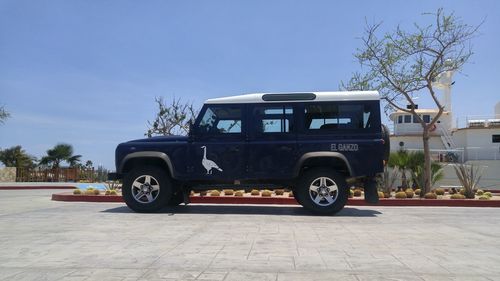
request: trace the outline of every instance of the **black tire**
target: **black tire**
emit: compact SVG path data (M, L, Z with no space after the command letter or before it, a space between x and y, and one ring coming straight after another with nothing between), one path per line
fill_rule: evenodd
M384 142L384 149L383 160L387 163L389 159L390 153L390 131L387 126L383 125L382 126L382 138Z
M348 199L348 193L347 184L344 177L331 169L325 168L317 168L305 172L300 178L294 194L296 194L297 200L302 206L316 214L325 215L329 215L334 214L343 209ZM311 191L317 186L317 191Z
M123 181L122 194L125 202L129 208L137 212L156 212L166 206L172 196L172 185L168 176L164 170L156 166L140 166L134 168L126 174ZM147 181L149 178L149 185ZM144 190L148 190L145 193Z
M168 201L167 206L174 207L179 205L184 202L184 198L183 193L181 190L177 190L177 191L173 193L171 199Z

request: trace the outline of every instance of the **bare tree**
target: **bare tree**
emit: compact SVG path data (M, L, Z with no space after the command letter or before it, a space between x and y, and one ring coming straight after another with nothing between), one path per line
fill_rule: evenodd
M377 37L381 23L367 24L362 39L362 47L354 54L361 65L367 71L355 73L347 83L341 83L341 88L349 90L363 90L370 89L378 90L386 104L386 111L399 110L413 115L414 119L420 123L423 129L422 137L425 157L423 195L431 190L431 164L429 142L429 133L445 110L444 106L437 97L433 82L437 80L440 74L450 71L460 71L473 53L471 47L471 41L477 33L480 25L474 26L463 23L461 19L453 14L445 14L442 9L438 9L436 13L427 13L422 15L430 17L431 22L425 25L415 23L412 31L403 30L399 25L394 30ZM418 95L427 95L434 103L437 110L437 115L430 123L426 123L416 111L414 99ZM409 109L405 106L409 104Z
M189 123L195 119L197 115L197 111L194 107L192 103L182 103L180 99L173 98L171 103L167 105L161 96L154 99L159 107L154 122L148 121L148 129L144 136L151 137L155 135L186 135L189 131Z
M9 112L6 111L4 107L5 106L0 106L0 124L3 124L7 118L11 117L10 116Z

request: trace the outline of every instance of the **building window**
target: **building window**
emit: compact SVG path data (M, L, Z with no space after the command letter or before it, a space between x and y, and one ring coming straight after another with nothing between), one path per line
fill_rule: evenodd
M423 121L426 123L430 123L430 115L423 115Z
M411 123L411 119L413 119L411 117L413 116L409 115L404 115L404 123Z
M500 135L492 135L492 142L495 143L500 143Z
M420 122L416 116L413 116L413 123L420 123Z
M403 123L403 116L401 115L399 116L398 117L398 122L399 124Z

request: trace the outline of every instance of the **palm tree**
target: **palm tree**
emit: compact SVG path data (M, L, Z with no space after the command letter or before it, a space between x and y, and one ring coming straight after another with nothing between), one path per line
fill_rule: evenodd
M409 153L408 166L407 166L410 171L411 177L414 184L419 187L423 187L424 181L423 175L424 167L424 163L425 155L421 150L417 152L413 152ZM431 164L431 187L438 181L444 177L443 171L443 167L437 162L433 161Z
M400 170L401 174L401 187L404 191L408 186L408 181L406 176L406 172L409 167L410 162L409 153L405 150L400 150L398 151L390 154L389 160L388 162L388 166L392 168L396 168Z
M59 168L62 161L66 161L71 167L77 166L75 165L80 162L81 155L73 155L73 147L69 144L58 144L51 149L47 150L47 156L42 157L40 164L43 165L52 165L52 168Z
M0 151L0 161L7 167L25 168L29 168L34 166L35 157L28 154L23 150L21 146L17 145L19 146L14 146L10 148Z

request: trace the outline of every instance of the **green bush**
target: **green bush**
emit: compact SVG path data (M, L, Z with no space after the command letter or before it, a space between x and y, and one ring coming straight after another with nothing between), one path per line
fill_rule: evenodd
M426 193L424 196L425 199L437 199L437 195L435 193L429 192L430 193Z
M352 198L354 197L354 191L351 189L349 189L349 196L347 197Z
M415 194L413 190L414 189L409 188L405 190L405 191L407 198L413 198Z
M264 190L263 192L262 190L261 196L266 197L270 197L272 196L272 192L269 190Z
M117 191L115 190L111 190L109 195L114 196L118 195Z
M417 189L414 191L415 195L418 195L419 196L421 192L421 189Z
M463 188L462 187L459 191L460 194L465 195L465 189Z
M278 189L274 190L274 193L277 195L283 195L285 191L283 190L285 189Z
M480 196L484 195L484 191L480 189L478 189L475 194L479 196Z
M362 194L363 192L359 189L355 189L354 192L353 196L355 197L359 197L363 195Z
M74 189L76 190L73 190L73 194L76 195L81 195L82 194L82 190L78 189Z
M251 190L250 194L253 196L259 196L260 195L260 191L255 189Z
M438 188L434 190L434 193L437 195L443 195L445 194L445 190L442 188Z
M293 191L291 191L288 193L288 197L294 197Z
M110 195L110 190L106 190L105 193L105 195Z
M457 194L459 193L455 194L454 194L449 197L452 199L465 199L465 196L461 194Z
M384 198L385 196L383 192L382 191L378 191L378 197L380 198Z
M95 195L94 192L93 188L92 190L86 190L84 194L87 195Z
M491 198L492 197L492 193L490 192L484 192L484 194L483 195L488 197Z
M407 196L406 192L400 191L401 192L397 192L395 195L396 198L399 199L406 199L407 197Z
M210 196L220 196L220 191L218 190L213 190L210 192Z
M93 192L94 195L100 195L100 190L98 189L94 189Z
M223 189L224 195L228 195L229 196L234 194L234 190L232 189L224 189L224 191Z
M207 195L207 191L200 191L200 196L206 196Z
M241 197L245 194L241 191L236 191L234 195L234 196Z
M480 200L490 200L490 197L488 196L483 195L478 198Z

